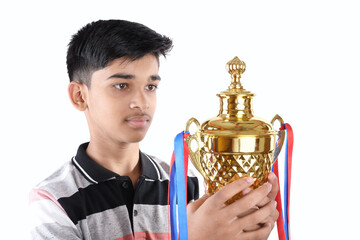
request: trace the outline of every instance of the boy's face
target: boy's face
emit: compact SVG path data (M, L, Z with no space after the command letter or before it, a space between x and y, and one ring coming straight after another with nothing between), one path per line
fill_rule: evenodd
M148 54L138 60L131 62L124 58L116 59L108 66L92 73L91 86L87 93L87 108L85 112L89 126L92 141L95 138L101 141L110 141L114 143L133 143L141 141L144 137L151 123L156 107L156 89L159 83L160 79L158 72L159 67L157 58L152 54Z

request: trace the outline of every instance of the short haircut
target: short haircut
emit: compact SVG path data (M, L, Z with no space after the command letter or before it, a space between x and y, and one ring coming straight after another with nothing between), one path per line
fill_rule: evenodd
M79 30L72 38L68 46L67 59L67 68L70 81L77 81L83 83L89 87L91 86L91 76L94 71L104 68L114 60L119 58L124 57L128 60L133 61L139 59L148 54L152 54L158 59L160 54L164 56L172 49L172 40L139 23L122 20L100 20L88 24Z

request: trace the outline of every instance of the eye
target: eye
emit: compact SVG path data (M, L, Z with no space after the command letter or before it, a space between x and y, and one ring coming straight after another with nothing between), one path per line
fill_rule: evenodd
M146 86L146 90L151 91L155 91L158 87L159 86L152 84L150 84Z
M117 83L119 84L115 84L114 87L120 90L122 90L128 87L128 84L126 83Z

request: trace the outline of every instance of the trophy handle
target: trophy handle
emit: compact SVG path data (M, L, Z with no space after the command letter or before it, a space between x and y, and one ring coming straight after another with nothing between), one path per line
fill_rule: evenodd
M187 121L185 129L185 132L189 132L190 135L189 136L185 138L185 140L188 146L189 151L190 159L192 163L199 172L205 177L206 175L203 170L200 163L200 150L201 146L200 131L200 125L199 121L195 118L192 118ZM190 134L189 129L192 123L196 124L197 130L194 134ZM197 148L194 152L193 149L191 147L191 143L194 139L195 140L197 144Z
M277 145L274 152L274 157L272 162L274 163L280 153L281 150L284 142L285 136L285 129L281 129L283 130L279 130L277 136L278 134ZM277 114L276 114L271 121L271 124L274 125L274 123L276 120L280 122L281 125L285 124L284 123L283 119Z

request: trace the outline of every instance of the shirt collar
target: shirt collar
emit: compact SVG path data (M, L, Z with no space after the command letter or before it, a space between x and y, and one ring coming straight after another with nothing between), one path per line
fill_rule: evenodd
M115 178L121 177L121 176L105 168L90 158L86 152L89 142L80 145L77 152L76 156L72 160L73 163L79 170L84 176L86 178L91 182L96 183L104 181ZM161 174L157 163L149 156L139 150L139 155L141 167L141 171L142 171L141 175L147 178L154 179L154 180L161 179Z

